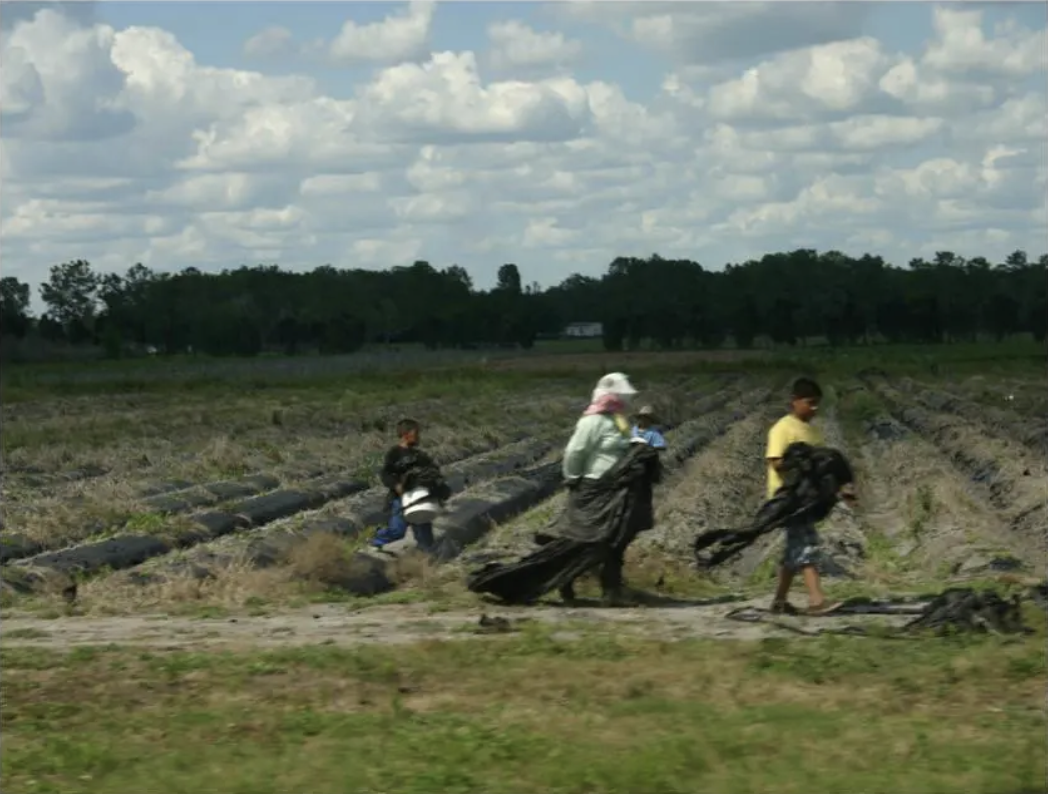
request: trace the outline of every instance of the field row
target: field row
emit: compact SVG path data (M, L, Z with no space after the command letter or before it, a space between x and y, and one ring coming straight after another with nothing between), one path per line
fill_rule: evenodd
M110 577L85 590L89 597L96 591L107 590L112 601L125 602L130 598L128 587L151 588L154 593L170 592L188 580L214 588L228 586L231 581L243 580L245 572L279 568L281 575L353 595L368 596L388 591L411 579L417 562L410 552L410 540L391 555L358 552L340 561L329 546L332 539L352 539L382 518L383 494L377 491L253 532L205 544L175 559L144 566L122 575ZM452 563L464 552L515 515L524 513L549 500L559 489L561 480L558 448L533 466L520 469L510 476L493 476L470 485L450 499L447 512L436 524L439 547L437 557L443 563ZM708 415L697 421L686 421L668 432L674 451L668 463L671 469L683 463L695 450L753 404L754 394L739 388L729 388L694 401L694 411ZM761 390L756 399L768 395Z
M868 420L869 430L882 457L891 460L894 445L906 442L906 448L917 450L903 460L896 456L894 469L887 461L879 467L889 476L905 477L918 492L915 508L910 510L911 535L921 536L942 523L939 513L945 510L955 524L951 542L941 552L952 556L974 546L988 552L1011 552L1023 560L1042 561L1048 532L1048 466L1035 441L1024 441L1013 431L978 424L956 412L945 412L927 408L933 398L915 386L905 393L883 378L865 377L864 386L880 401L881 413ZM914 469L919 460L937 457L950 476L922 476ZM937 495L936 486L947 489Z
M316 472L367 465L392 441L396 420L406 415L420 420L431 436L429 443L466 445L500 440L504 424L498 421L499 416L519 416L518 428L552 413L574 410L583 400L536 390L522 396L479 397L454 404L432 400L396 405L343 408L337 399L322 403L273 404L253 398L241 400L234 398L222 407L158 404L113 415L97 414L67 422L54 420L49 424L8 424L5 431L5 481L12 501L37 503L43 497L85 497L102 490L110 499L159 494L208 479L227 478L262 472L279 474L282 480L306 479Z
M828 444L844 450L856 465L862 499L858 511L837 510L823 523L824 571L832 580L905 589L1003 571L1044 573L1048 471L1034 450L1004 431L974 426L962 418L918 407L924 395L914 385L908 400L888 383L874 378L865 384L845 384L819 421ZM672 571L691 564L694 537L707 529L745 526L763 498L765 483L763 457L767 428L781 410L780 400L776 399L736 416L658 491L656 528L640 536L629 552L631 564L656 581L665 581ZM734 587L757 584L770 588L782 540L774 532L713 575L717 583ZM465 557L473 564L527 553L529 536L554 515L557 505L547 505L493 531L478 551Z
M968 421L992 434L999 435L1015 440L1044 457L1048 457L1048 413L1033 413L1026 415L1009 408L1010 402L1006 400L983 402L936 387L929 387L908 378L892 379L881 378L880 382L886 383L905 396L907 401L915 403L917 407L937 412L950 414Z
M323 527L341 526L356 533L381 521L385 495L381 488L371 488L369 482L343 474L319 478L305 487L265 492L226 506L172 519L172 510L195 504L180 497L171 502L166 513L151 513L152 523L133 519L117 524L117 531L106 533L98 527L77 539L68 533L51 536L52 546L80 540L88 541L72 548L42 553L25 539L9 533L5 544L7 557L16 563L4 569L8 588L29 589L49 586L49 577L40 575L42 570L81 575L107 570L121 570L186 547L196 546L234 533L257 546L257 534L244 533L253 527L264 527L276 537L284 528L280 520L314 511L326 503L345 515L340 524L322 520ZM543 422L535 421L529 429L518 429L517 434L526 438L482 456L456 454L455 448L434 448L437 458L445 465L452 486L460 490L487 479L503 476L537 460L554 449L577 412L577 405L556 412L548 403L538 409ZM661 390L655 400L660 412L671 420L690 405L693 396L682 387ZM724 402L735 392L730 388L717 393ZM211 553L209 544L203 555Z
M886 585L1028 567L1044 559L1046 470L1034 451L1002 429L999 435L974 427L964 418L922 407L927 398L918 384L906 383L906 393L884 378L869 375L861 383L843 384L820 421L829 444L844 449L858 467L862 508L856 514L837 511L823 524L829 576L846 580L869 579L872 571ZM231 514L216 532L194 535L177 545L149 534L129 543L126 537L19 561L18 588L43 568L64 571L123 570L80 587L83 597L117 603L132 601L158 604L166 591L214 592L263 570L270 579L365 596L416 583L406 559L357 552L341 558L327 542L355 539L382 521L384 498L380 488L333 492L324 507L304 496L281 509L279 499L266 502L273 513L257 516ZM629 553L634 565L690 565L694 535L708 528L744 526L764 495L763 445L768 426L782 409L778 392L736 381L698 399L683 391L663 407L666 414L689 415L671 434L670 476L657 493L657 527L641 536ZM437 527L445 568L438 579L459 582L467 567L529 552L532 535L560 509L558 451L566 432L561 429L446 466L457 492ZM771 577L780 540L774 533L715 576L723 584L759 583Z
M309 458L295 458L292 467L271 466L248 474L201 483L184 479L136 481L115 475L76 484L74 493L59 493L45 489L21 489L8 478L5 489L5 531L0 532L0 561L7 561L126 529L142 532L191 532L193 522L172 521L171 517L205 508L233 514L251 514L259 500L249 501L242 511L236 502L280 488L309 492L326 490L331 482L353 481L363 488L373 483L384 451L393 441L393 433L374 431L341 436L339 442L347 447L337 462L325 466ZM443 408L442 415L423 416L425 443L440 463L450 463L528 438L561 432L578 412L581 401L573 396L528 395L501 405L486 403ZM656 396L672 422L674 405L685 402L681 397L687 384L698 385L695 381L682 380L661 389ZM482 410L489 413L486 422L477 417Z
M100 491L112 498L131 498L161 494L200 482L264 473L290 480L354 466L368 467L392 440L396 421L406 415L422 421L429 444L494 443L553 414L566 415L585 406L585 393L572 394L563 382L552 381L515 391L480 387L462 399L399 401L394 391L386 403L373 399L363 404L356 395L286 396L246 395L206 401L192 397L175 401L148 395L102 398L82 402L82 412L52 415L40 421L30 417L4 418L3 472L7 503L39 503L41 499L85 499ZM650 385L657 400L678 392L688 384L711 386L734 379L730 376L705 379L678 377Z

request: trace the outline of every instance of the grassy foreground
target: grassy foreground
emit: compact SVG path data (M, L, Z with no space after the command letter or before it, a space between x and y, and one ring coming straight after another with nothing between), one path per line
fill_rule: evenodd
M422 794L472 792L491 794L680 794L698 792L997 794L1043 791L1046 759L1043 701L1046 682L1043 636L1009 643L998 639L901 640L846 638L717 642L641 643L588 632L566 641L530 625L516 635L407 646L342 649L324 647L231 653L155 652L117 648L82 649L65 654L13 648L2 651L3 792L102 792L264 794L271 792Z

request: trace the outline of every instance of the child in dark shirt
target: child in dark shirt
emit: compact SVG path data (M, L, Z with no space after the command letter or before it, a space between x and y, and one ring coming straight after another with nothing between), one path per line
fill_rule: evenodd
M439 473L437 466L427 454L419 449L422 429L416 420L404 419L397 423L398 444L387 452L380 474L380 480L389 490L388 499L390 510L390 520L387 526L377 532L370 545L379 550L388 543L403 539L410 525L418 547L422 552L433 553L435 546L433 527L431 523L409 525L404 516L402 500L410 476L422 472ZM441 480L434 496L442 501L447 498L446 487Z

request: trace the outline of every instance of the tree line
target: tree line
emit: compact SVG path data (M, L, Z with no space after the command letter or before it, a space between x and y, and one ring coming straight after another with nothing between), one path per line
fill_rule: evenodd
M857 258L834 251L799 249L710 271L694 260L617 257L600 278L574 274L549 289L523 284L516 264L501 265L494 289L476 290L468 273L457 265L439 269L424 261L383 271L321 267L297 274L269 265L205 273L191 267L176 273L156 272L137 263L124 274L95 272L85 259L54 265L39 292L47 312L35 318L30 310L30 286L13 277L0 278L0 335L9 339L33 338L75 346L99 345L112 358L147 349L169 354L191 351L221 356L252 356L266 351L351 353L370 343L418 343L430 349L499 346L530 348L538 338L556 337L572 322L600 322L604 345L607 350L733 346L746 349L757 344L798 345L818 338L831 345L874 343L944 343L1027 334L1042 342L1048 330L1048 254L1034 261L1018 250L998 264L945 251L899 268L870 253Z

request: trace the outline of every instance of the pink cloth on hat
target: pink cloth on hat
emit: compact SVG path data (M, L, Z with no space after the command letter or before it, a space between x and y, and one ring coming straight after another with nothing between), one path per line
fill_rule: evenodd
M594 399L585 410L583 415L606 414L613 414L625 412L625 403L621 398L613 394L604 394Z

